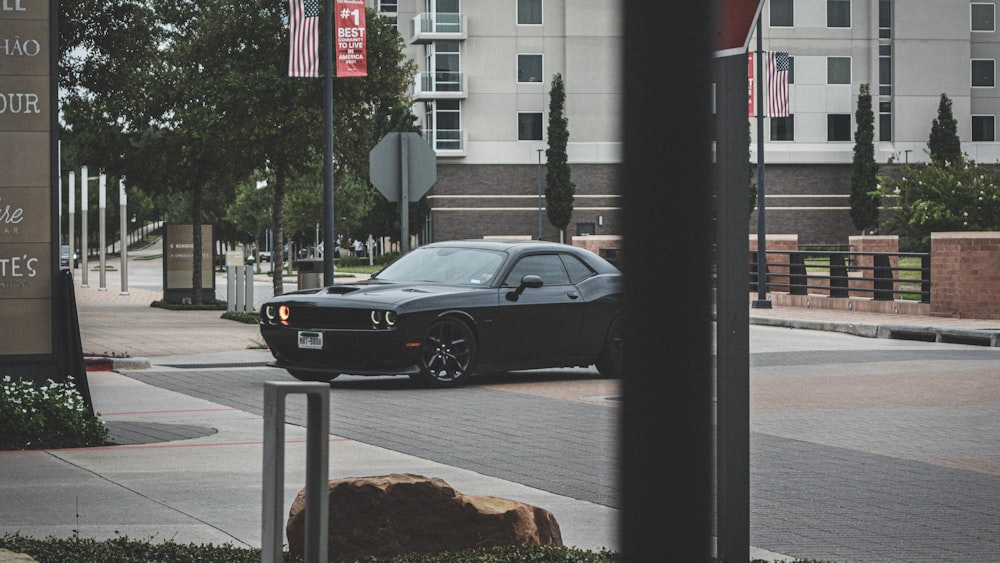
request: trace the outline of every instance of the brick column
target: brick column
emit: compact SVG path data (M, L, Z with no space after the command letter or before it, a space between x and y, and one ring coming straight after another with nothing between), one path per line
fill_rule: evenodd
M791 257L787 254L767 254L768 268L768 291L788 292L788 277L790 269L788 265ZM767 234L765 238L767 250L772 251L798 251L798 234ZM756 234L749 234L749 249L751 254L757 251L758 245L758 239Z
M849 276L853 276L849 283L850 288L860 288L868 291L850 292L850 297L873 298L874 282L870 279L874 277L874 256L868 255L855 257L852 266L849 270ZM852 252L881 253L899 253L899 241L897 235L889 236L849 236L850 247ZM899 268L899 255L890 257L890 268ZM899 290L898 281L893 284L893 290ZM898 272L894 271L893 277L898 279ZM858 278L869 278L867 281Z
M931 233L931 313L937 315L964 318L989 319L1000 319L1000 232L958 232L954 233Z

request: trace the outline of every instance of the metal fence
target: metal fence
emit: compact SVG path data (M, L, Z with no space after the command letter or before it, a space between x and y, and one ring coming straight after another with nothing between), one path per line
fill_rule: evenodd
M767 291L786 292L792 295L822 294L837 298L866 297L878 301L889 301L897 299L917 300L922 303L929 303L931 284L930 255L926 253L768 250L766 254L766 287ZM750 252L750 292L758 291L758 259L756 250Z

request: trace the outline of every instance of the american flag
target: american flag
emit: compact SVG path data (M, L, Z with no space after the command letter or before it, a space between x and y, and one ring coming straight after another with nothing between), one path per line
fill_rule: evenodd
M319 0L289 0L289 28L290 32L289 67L288 72L290 77L319 77Z
M766 59L767 63L768 93L767 99L768 105L768 112L770 117L787 117L789 113L789 78L790 64L788 52L780 52L768 51Z

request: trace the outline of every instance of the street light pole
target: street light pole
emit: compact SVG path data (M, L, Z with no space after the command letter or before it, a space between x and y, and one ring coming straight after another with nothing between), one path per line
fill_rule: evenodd
M542 205L542 184L541 161L542 154L545 149L537 149L538 157L537 175L538 193L538 240L542 240L543 234Z

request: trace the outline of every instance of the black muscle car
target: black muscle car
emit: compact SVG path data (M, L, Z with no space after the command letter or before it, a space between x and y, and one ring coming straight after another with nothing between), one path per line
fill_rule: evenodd
M434 387L460 385L474 372L500 372L512 370L595 365L604 377L621 376L623 345L621 311L623 274L614 266L591 251L567 245L537 241L476 241L435 242L415 249L362 282L294 292L271 299L261 307L260 331L276 360L269 365L283 368L298 379L329 381L341 374L368 375L407 375Z

